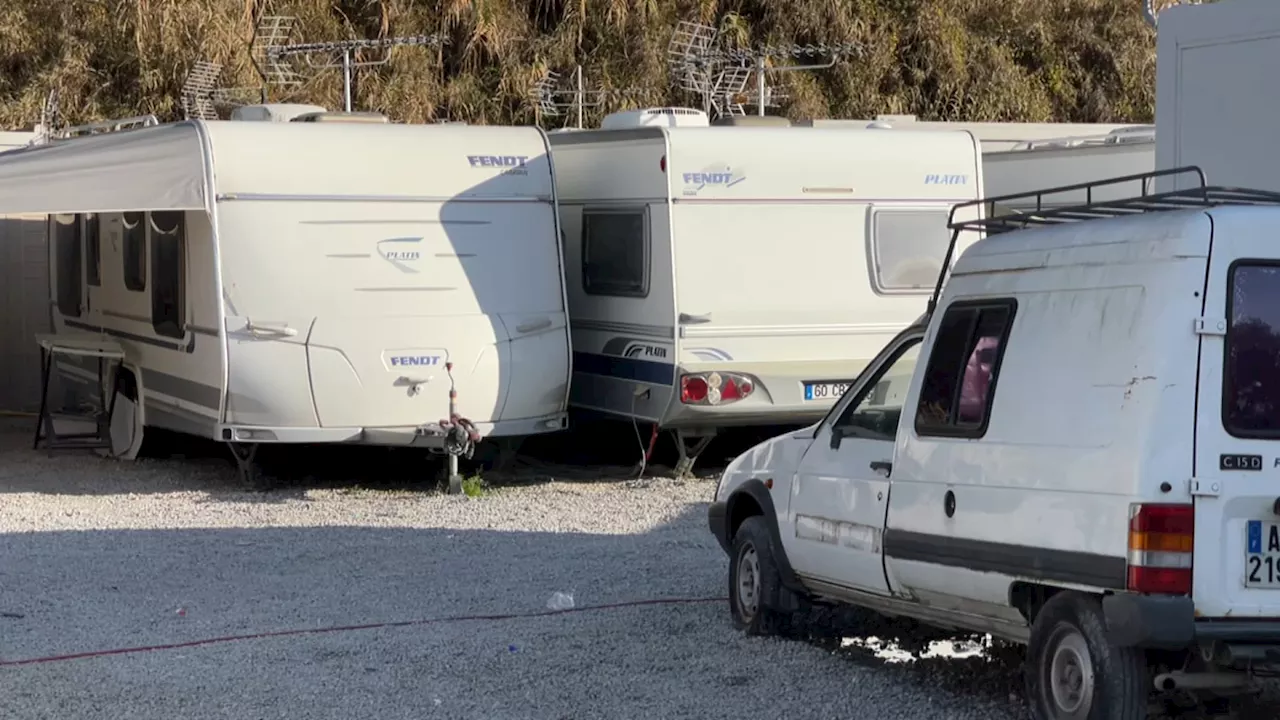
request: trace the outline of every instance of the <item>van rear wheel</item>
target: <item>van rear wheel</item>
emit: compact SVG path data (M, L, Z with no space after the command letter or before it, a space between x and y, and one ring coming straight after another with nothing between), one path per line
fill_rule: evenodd
M1145 657L1138 649L1114 647L1108 640L1100 602L1096 598L1073 592L1061 592L1050 599L1038 613L1033 626L1024 669L1027 699L1035 720L1144 720L1147 716L1149 693Z

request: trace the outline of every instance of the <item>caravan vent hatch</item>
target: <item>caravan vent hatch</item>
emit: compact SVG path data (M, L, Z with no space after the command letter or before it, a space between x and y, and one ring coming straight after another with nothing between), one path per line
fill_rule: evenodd
M605 117L601 124L601 129L619 129L645 127L706 127L710 125L706 112L690 108L672 107L659 107L636 110L615 112Z

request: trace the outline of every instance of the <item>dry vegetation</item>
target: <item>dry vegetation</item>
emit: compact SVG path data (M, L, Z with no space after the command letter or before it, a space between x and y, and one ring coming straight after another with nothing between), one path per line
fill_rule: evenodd
M1151 122L1154 102L1154 33L1143 23L1140 0L275 0L267 13L297 15L309 40L444 32L449 43L441 49L396 49L389 64L357 74L356 109L375 109L403 121L450 119L492 123L529 123L535 119L528 89L546 67L568 74L581 62L589 85L630 91L590 114L643 105L701 103L670 88L665 63L665 46L678 19L716 23L740 44L858 42L863 53L827 71L780 75L791 97L784 110L791 117L865 117L878 113L914 113L929 119L1048 121ZM5 0L0 6L0 128L31 127L49 88L59 88L64 119L72 123L151 112L166 120L179 115L178 91L191 64L204 57L224 64L222 85L253 88L260 84L247 50L256 16L264 12L263 0ZM272 92L272 98L341 107L341 74L321 71L295 93Z

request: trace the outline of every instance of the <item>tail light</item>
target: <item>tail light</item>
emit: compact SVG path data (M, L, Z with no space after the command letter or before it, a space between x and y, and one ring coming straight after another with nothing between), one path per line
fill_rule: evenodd
M755 388L754 379L744 374L711 372L682 375L680 380L681 392L681 403L689 405L707 405L716 406L738 401L751 395Z
M1127 586L1132 592L1162 594L1190 594L1192 587L1192 566L1194 542L1194 506L1189 504L1136 504L1131 507L1128 540L1128 563Z

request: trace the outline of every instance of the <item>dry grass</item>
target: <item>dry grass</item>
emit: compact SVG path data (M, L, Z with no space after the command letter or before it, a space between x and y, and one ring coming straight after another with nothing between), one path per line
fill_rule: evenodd
M715 22L740 43L859 41L866 52L828 71L780 75L791 97L784 112L793 117L865 117L878 113L914 113L928 119L1130 122L1151 122L1154 102L1154 35L1143 23L1139 0L608 0L275 0L274 13L299 16L308 40L445 32L450 43L442 49L396 49L389 64L359 73L355 105L410 122L450 119L492 123L530 123L536 118L527 91L545 67L567 74L580 61L590 84L630 92L590 111L589 122L619 107L666 103L701 104L670 89L664 53L671 30L679 18ZM264 0L8 0L0 5L0 127L31 127L49 88L59 88L64 119L73 123L152 112L166 119L177 116L179 90L190 64L205 57L224 64L223 85L249 87L260 84L247 52L255 16L263 11ZM320 72L293 94L273 92L271 100L307 101L331 107L341 106L341 73Z

